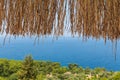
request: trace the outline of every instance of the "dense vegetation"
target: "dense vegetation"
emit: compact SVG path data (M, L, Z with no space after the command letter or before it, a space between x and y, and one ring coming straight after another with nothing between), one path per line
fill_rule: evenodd
M31 56L26 56L24 60L22 61L9 60L5 59L0 59L0 80L120 80L120 72L118 72L108 71L103 68L97 68L93 69L87 68L83 69L83 68L76 64L69 64L68 67L64 67L60 65L60 64L56 62L42 61L37 61L33 60Z

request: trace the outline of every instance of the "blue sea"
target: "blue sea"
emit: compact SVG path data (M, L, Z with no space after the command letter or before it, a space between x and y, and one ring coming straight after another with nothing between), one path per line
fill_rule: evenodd
M116 45L115 46L115 42L111 42L110 40L107 40L105 44L105 42L102 38L98 40L91 38L85 40L81 37L58 37L58 40L57 38L49 37L42 37L38 39L38 38L31 36L33 37L13 37L9 38L11 37L0 36L0 58L4 58L18 60L23 60L25 56L31 54L35 60L41 60L57 62L61 63L62 66L66 66L71 63L75 63L85 68L87 67L92 68L98 67L105 68L108 70L112 70L116 71L120 70L120 41L118 40ZM4 42L5 40L5 44Z

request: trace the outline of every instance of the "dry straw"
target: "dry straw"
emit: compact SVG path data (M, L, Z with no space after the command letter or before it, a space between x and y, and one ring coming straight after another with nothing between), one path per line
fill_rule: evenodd
M70 31L73 35L77 34L82 35L85 37L89 37L91 36L97 38L103 37L105 40L108 39L112 40L117 39L120 37L120 0L0 0L0 32L6 31L5 32L8 34L17 36L18 35L43 35L49 35L53 34L58 36L63 34L66 29L70 29ZM3 23L6 23L6 28L3 28Z

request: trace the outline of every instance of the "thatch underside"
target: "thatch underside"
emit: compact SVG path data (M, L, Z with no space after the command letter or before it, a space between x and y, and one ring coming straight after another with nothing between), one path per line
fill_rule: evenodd
M111 40L120 38L120 0L0 0L0 31L1 33L4 32L7 34L18 36L16 35L30 35L28 36L35 35L40 35L40 36L44 35L48 35L53 34L58 36L63 34L65 30L69 30L73 35L77 34L81 35L81 34L86 37L93 36L91 37L100 38L101 36L105 39L107 38L111 39ZM5 23L5 27L4 25Z

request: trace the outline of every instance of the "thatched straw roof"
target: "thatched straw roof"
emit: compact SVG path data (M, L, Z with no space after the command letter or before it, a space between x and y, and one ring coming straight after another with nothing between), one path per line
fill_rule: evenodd
M48 35L53 34L58 36L63 34L65 30L69 30L73 35L77 34L82 35L86 37L93 36L91 37L100 38L101 36L105 39L108 38L112 40L120 37L120 0L0 0L0 31L1 33L5 31L7 34L14 35ZM5 24L5 25L3 28L3 24Z

